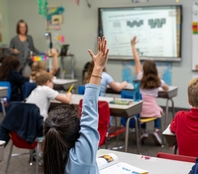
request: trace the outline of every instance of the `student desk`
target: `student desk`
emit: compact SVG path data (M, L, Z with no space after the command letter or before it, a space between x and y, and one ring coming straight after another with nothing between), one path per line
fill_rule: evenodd
M99 156L110 153L113 153L118 156L118 158L120 162L124 162L136 167L146 170L150 173L148 174L188 174L194 164L194 163L178 161L172 160L164 159L153 157L147 160L143 159L140 158L143 156L134 154L121 152L108 150L103 149L99 149L97 153L97 156Z
M169 110L169 101L171 101L172 107L172 116L173 118L175 114L174 109L174 104L173 97L176 97L177 95L178 87L176 86L169 86L169 90L167 91L165 91L161 88L159 88L158 98L161 98L166 99L166 103L165 118L165 127L166 125L167 120L166 122L169 112L168 114ZM120 94L120 92L116 92L109 87L107 87L107 91L106 91L107 93ZM128 84L128 86L124 89L127 90L131 90L131 91L133 90L133 86L132 84Z
M142 101L140 101L129 105L125 105L109 104L109 106L111 114L112 115L116 117L123 117L127 118L126 130L125 135L125 151L126 153L128 149L128 145L129 127L129 123L132 118L134 118L135 119L136 131L137 152L138 153L139 153L140 145L139 131L137 119L136 120L135 114L139 114L141 112L142 108ZM72 94L72 100L70 103L70 104L78 106L81 99L83 99L83 95ZM115 98L109 97L99 97L99 100L108 102L108 103L114 99ZM51 104L55 105L59 105L61 104L59 101L53 100L52 99ZM128 99L123 99L126 100L130 100Z
M76 79L55 79L53 80L54 84L54 89L59 90L68 90L72 84L74 84L74 88L78 87L77 86L78 80Z
M5 100L1 99L7 96L8 88L6 87L1 87L0 85L0 95L2 110L3 115L5 118L6 114L4 105L4 101Z

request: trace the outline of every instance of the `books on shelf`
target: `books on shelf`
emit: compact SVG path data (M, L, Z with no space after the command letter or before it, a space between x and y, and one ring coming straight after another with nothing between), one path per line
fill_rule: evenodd
M111 104L126 105L129 105L133 103L133 101L131 100L125 100L115 99L109 102Z
M114 154L110 153L110 154L103 155L98 157L97 159L97 163L100 171L100 174L148 174L149 172L145 170L135 167L126 163L120 162L119 161L118 157Z

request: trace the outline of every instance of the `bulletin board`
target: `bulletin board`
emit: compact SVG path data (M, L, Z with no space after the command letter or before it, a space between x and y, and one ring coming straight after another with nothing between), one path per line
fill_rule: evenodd
M198 2L194 2L192 5L192 70L197 71L198 71Z

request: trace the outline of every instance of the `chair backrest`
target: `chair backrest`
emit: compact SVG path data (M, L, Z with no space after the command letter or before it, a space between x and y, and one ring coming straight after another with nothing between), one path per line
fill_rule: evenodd
M7 87L8 87L8 92L7 97L6 97L8 101L10 101L11 91L12 91L10 82L6 81L0 81L0 86Z
M18 136L17 133L13 132L10 132L10 138L11 138L14 145L19 148L30 149L35 149L36 145L37 147L37 142L35 141L34 140L33 144L30 144L23 139Z
M98 127L98 131L100 135L100 137L99 146L103 145L105 143L106 139L106 133L107 133L110 121L110 111L108 103L105 101L98 101L98 110L99 118ZM81 116L82 109L82 105L83 101L82 99L79 104L79 115Z
M160 152L158 152L157 155L158 158L162 158L167 159L180 161L189 162L195 163L196 161L196 157L187 156L179 155L172 154Z
M24 100L31 94L32 90L34 90L36 87L37 86L36 83L32 82L27 82L23 84L22 88L22 92L23 100Z
M78 94L84 95L85 91L85 86L84 85L80 85L79 87L78 85Z
M121 98L133 99L133 91L129 90L122 90L121 93ZM140 93L140 100L142 100L142 96Z

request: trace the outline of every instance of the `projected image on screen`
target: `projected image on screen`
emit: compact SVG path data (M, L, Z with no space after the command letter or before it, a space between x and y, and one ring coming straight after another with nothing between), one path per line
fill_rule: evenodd
M111 59L111 55L115 58L132 57L132 53L130 44L130 40L136 35L138 40L137 48L139 55L143 57L172 58L177 58L181 57L180 52L180 46L181 12L181 6L165 6L161 7L157 7L123 8L99 8L99 35L102 36L104 35L108 41L108 46L110 50L109 55Z

